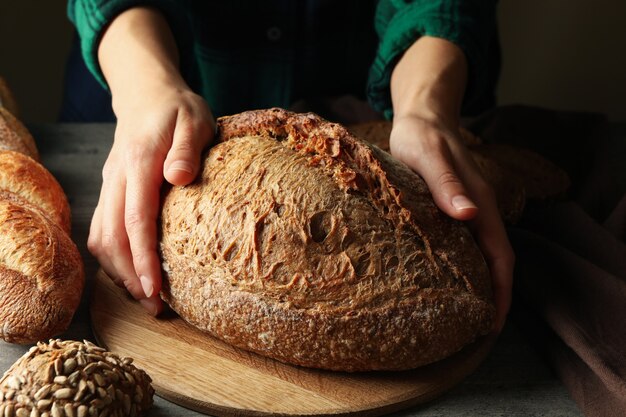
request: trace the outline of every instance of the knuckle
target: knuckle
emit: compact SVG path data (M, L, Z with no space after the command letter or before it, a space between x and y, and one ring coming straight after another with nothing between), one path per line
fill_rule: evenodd
M100 250L101 248L99 239L89 236L87 242L87 246L88 250L93 256L98 257L98 256L101 252Z
M145 213L141 210L137 208L128 208L125 215L125 223L126 229L130 232L135 232L141 229L141 227L145 224L146 218Z
M460 179L454 172L450 170L446 170L439 174L437 178L437 184L441 187L448 187L453 186L455 187L462 186L462 183Z
M122 282L131 295L136 299L140 299L144 297L143 291L140 284L136 278L132 277L126 277L122 278Z
M191 139L193 132L193 127L187 126L183 128L181 140L177 141L172 148L172 152L176 154L195 154L195 145Z
M106 233L102 235L102 236L100 245L103 253L104 253L110 256L117 251L120 243L118 238L114 234L110 233Z
M145 160L151 156L151 153L148 146L146 146L142 143L136 143L138 144L133 144L128 147L125 153L125 160L128 166L132 167L137 165L141 161Z
M150 255L149 251L145 250L134 250L132 254L133 261L134 265L142 265L146 264L149 259Z
M102 178L103 182L107 182L108 180L112 178L116 170L114 162L113 163L110 157L104 164L102 170Z

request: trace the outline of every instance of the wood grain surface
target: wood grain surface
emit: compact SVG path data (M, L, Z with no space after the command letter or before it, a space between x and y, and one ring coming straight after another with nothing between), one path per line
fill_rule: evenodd
M188 408L220 416L269 415L301 416L320 415L380 415L431 400L455 385L474 370L489 352L494 342L493 338L483 338L446 360L413 371L393 372L343 373L302 368L281 363L228 345L193 328L171 311L158 319L150 316L123 290L119 288L100 270L96 275L90 308L93 332L100 344L117 353L133 357L136 364L151 376L158 395Z

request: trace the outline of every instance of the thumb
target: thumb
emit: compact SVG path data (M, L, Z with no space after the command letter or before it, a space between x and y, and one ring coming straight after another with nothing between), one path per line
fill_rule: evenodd
M452 217L459 220L468 220L476 216L478 208L474 201L469 197L468 191L461 178L457 173L451 160L443 153L436 156L434 155L430 158L426 158L421 161L423 165L419 167L418 171L427 184L438 207L447 214Z
M438 207L450 216L458 220L468 220L472 218L476 215L478 208L472 199L467 195L469 195L459 176L448 166L443 166L438 169L426 172L424 179L429 188Z
M194 121L179 114L173 136L172 145L164 162L163 169L163 175L168 182L175 185L186 185L195 179L200 165L200 157L203 149L213 138L212 122L206 120L198 121Z

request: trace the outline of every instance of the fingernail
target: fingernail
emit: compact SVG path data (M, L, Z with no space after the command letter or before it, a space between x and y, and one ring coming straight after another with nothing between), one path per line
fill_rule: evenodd
M175 161L169 166L168 171L179 171L191 174L193 173L193 169L190 163L183 161Z
M474 209L478 208L477 207L471 200L466 197L462 195L458 195L454 197L453 197L451 202L452 202L453 207L457 210Z
M139 277L142 288L146 296L146 298L148 298L152 297L154 290L153 284L152 284L151 280L147 277L143 275Z
M157 315L158 308L157 307L157 300L154 298L147 298L139 300L139 301L143 307L150 315L155 316Z

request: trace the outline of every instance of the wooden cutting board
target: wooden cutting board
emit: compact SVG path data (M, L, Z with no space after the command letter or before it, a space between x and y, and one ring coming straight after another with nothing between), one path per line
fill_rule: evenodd
M494 337L485 337L446 360L413 371L391 372L345 373L316 370L287 365L228 345L193 328L171 311L158 319L150 316L123 290L114 285L100 270L96 276L90 310L94 334L101 345L121 355L134 357L136 364L152 377L154 387L158 395L182 406L216 416L261 416L278 414L285 416L337 415L372 416L384 414L431 400L458 383L475 369L487 355L494 343Z

